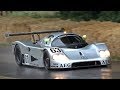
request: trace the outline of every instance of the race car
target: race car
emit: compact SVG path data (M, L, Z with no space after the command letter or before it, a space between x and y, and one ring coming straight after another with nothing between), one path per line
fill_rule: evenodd
M26 35L32 35L33 37L34 42L30 41L14 41L12 44L12 50L15 56L16 63L20 66L26 65L38 67L43 67L47 70L52 69L56 69L75 68L84 67L103 66L108 66L110 63L110 53L105 43L96 43L90 44L85 41L86 35L81 36L73 33L67 33L63 30L43 30L45 31L37 32L33 32L15 33L8 33L4 35L7 37L11 36ZM48 33L48 35L40 39L40 34L46 34L44 33ZM34 35L38 35L39 39L37 40L35 40Z

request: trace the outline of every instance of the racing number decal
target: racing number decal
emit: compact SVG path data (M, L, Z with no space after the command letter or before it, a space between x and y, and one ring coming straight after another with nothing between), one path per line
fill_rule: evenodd
M51 49L50 49L52 53L61 52L59 48L53 48Z

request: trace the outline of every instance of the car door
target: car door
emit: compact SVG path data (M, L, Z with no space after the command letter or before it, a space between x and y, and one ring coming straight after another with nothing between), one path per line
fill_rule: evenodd
M30 65L40 67L44 67L43 62L43 48L35 47L30 47L30 51L28 53L30 57L30 59L29 60L31 61L29 61Z

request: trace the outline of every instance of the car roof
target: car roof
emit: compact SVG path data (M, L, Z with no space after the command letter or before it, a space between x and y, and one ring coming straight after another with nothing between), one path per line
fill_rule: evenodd
M53 37L55 38L62 35L76 35L78 34L70 33L58 32L56 33L52 33L47 37L51 36L55 36Z
M70 33L58 32L54 33L50 33L52 34L48 35L48 37L52 37L51 40L52 41L56 38L63 35L76 35L78 34Z
M57 37L67 35L73 35L77 36L75 35L79 36L77 34L71 33L58 32L55 33L52 33L42 39L49 38L51 38L51 43L50 41L49 46L51 46L51 44Z

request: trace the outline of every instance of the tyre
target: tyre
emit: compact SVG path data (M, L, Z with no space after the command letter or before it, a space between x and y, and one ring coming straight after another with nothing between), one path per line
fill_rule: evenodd
M20 48L18 44L16 44L14 49L15 59L16 63L20 66L22 66L23 59Z
M50 68L50 59L49 54L47 50L44 51L43 60L44 66L46 70L49 70Z

